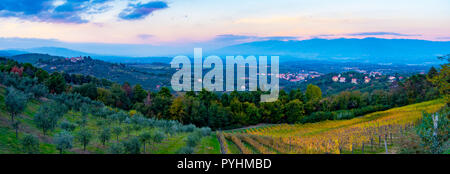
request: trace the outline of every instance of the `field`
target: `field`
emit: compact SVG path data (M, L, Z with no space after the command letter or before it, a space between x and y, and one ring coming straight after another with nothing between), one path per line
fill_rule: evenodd
M398 140L404 133L415 125L422 118L422 112L436 112L445 105L440 99L396 108L385 111L377 112L349 120L327 121L315 123L287 125L289 124L270 125L259 127L219 133L219 137L223 136L226 141L222 141L222 149L227 149L227 153L240 153L247 154L256 153L269 154L273 153L302 154L313 154L330 153L334 154L357 153L389 153L395 153ZM238 151L232 150L233 145L238 147Z

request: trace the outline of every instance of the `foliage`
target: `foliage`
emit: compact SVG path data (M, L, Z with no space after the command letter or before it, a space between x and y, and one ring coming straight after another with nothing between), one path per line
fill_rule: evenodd
M124 148L124 153L129 154L140 154L141 143L137 137L132 137L127 140L126 140L122 143Z
M64 130L70 132L74 131L77 126L77 125L68 121L64 121L60 123L59 127Z
M101 131L99 136L99 140L101 141L103 145L111 139L111 132L110 128L104 127Z
M53 141L56 146L56 147L60 152L61 155L64 151L64 150L71 149L73 146L73 137L70 133L66 131L62 131L55 136Z
M90 130L86 128L82 128L76 135L76 139L83 145L83 150L86 151L86 147L92 139L93 138L93 134Z
M11 119L13 122L16 115L21 113L25 109L27 101L27 96L22 92L13 88L8 88L5 100L6 109L10 112L11 116Z
M58 120L62 117L65 112L62 112L60 109L62 108L61 105L55 102L49 102L51 103L46 103L41 106L38 111L35 115L34 117L34 121L37 127L43 130L44 135L46 135L47 131L52 130L56 127Z
M21 140L21 144L23 148L23 152L29 154L39 153L39 139L34 135L30 134L26 134Z
M430 153L437 154L444 152L443 145L449 139L450 123L448 116L450 114L450 110L447 108L440 112L433 113L431 114L427 113L423 113L422 123L417 127L417 133L425 144L423 145L429 149Z
M50 75L50 76L45 82L46 86L47 86L51 93L56 93L58 94L63 92L64 90L65 92L66 83L64 78L60 73L56 72L55 72Z

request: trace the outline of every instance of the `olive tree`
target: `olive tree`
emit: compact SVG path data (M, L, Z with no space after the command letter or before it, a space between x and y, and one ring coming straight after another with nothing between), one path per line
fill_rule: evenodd
M144 153L146 153L146 143L152 139L152 134L148 132L146 132L142 133L139 137L139 140L142 142L144 150Z
M108 148L109 153L114 154L123 154L124 152L124 148L123 144L119 143L113 143L109 148L109 150Z
M54 144L56 145L56 149L60 151L60 155L61 154L67 149L71 149L73 146L73 137L70 133L66 131L63 131L59 133L54 137Z
M27 96L22 92L14 88L8 88L5 100L5 103L7 111L10 112L12 122L14 122L14 117L22 112L23 112L26 106L27 100Z
M44 135L46 135L46 132L50 130L52 130L56 127L58 119L61 117L57 111L54 110L57 109L52 106L54 105L48 104L43 104L35 115L34 120L35 123L38 128L42 129Z
M119 142L119 137L123 130L122 129L120 126L115 126L114 128L113 126L112 132L116 137L117 142Z
M11 125L13 128L14 130L15 128L15 133L17 139L18 137L18 131L20 127L21 122L18 120L14 121Z
M123 142L124 149L125 153L130 154L139 154L140 152L141 145L139 139L137 137L133 137Z
M86 151L86 147L89 143L93 137L93 135L91 131L86 128L82 128L76 135L76 139L83 145L83 150Z
M105 145L105 143L109 141L111 137L111 133L110 128L104 127L103 130L101 130L99 137L99 138L102 143L104 147Z
M38 153L39 151L39 140L36 136L31 134L26 134L21 140L21 144L23 148L23 152L26 153L31 154Z

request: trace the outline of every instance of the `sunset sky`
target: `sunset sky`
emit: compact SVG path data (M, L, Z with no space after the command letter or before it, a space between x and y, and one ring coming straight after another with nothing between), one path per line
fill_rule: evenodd
M338 38L342 37L351 38L376 37L385 38L405 38L446 41L450 40L450 1L446 0L300 0L166 0L160 1L146 0L3 0L0 3L0 38L41 39L73 43L145 44L158 45L168 45L202 43L226 44L269 39L282 40L299 40L313 38Z

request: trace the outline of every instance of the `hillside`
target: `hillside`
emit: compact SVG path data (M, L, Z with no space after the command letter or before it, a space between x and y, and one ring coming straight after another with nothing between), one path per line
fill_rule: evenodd
M85 55L93 55L95 54L87 53L83 52L65 48L55 47L37 47L33 48L30 48L22 50L30 53L47 54L65 57L73 57Z
M22 63L30 63L35 64L39 62L40 61L45 61L63 59L63 57L58 56L54 56L46 54L28 53L26 54L22 54L11 56L10 59L12 59Z
M370 76L366 74L355 72L344 72L342 73L332 73L324 75L320 77L311 79L306 83L302 83L296 86L302 90L302 91L306 91L307 85L311 84L319 86L322 90L325 95L329 95L336 94L343 91L353 91L370 92L376 90L386 90L395 85L396 85L399 80L399 77L404 78L406 77L391 75L397 79L390 81L388 75L384 75ZM335 79L336 81L332 80Z
M43 69L49 72L60 72L62 71L71 74L77 74L90 75L99 78L103 78L120 83L128 82L131 84L141 84L145 89L156 90L161 86L166 86L170 84L170 80L173 69L172 69L166 64L162 65L159 63L143 64L146 66L130 66L123 64L105 62L101 60L93 59L89 57L85 57L65 58L57 56L53 56L44 54L23 54L10 57L10 58L19 62L24 62L31 63L35 66Z
M441 99L425 102L373 113L360 117L349 120L326 121L306 124L287 124L271 125L226 132L219 136L227 139L227 146L230 153L333 153L363 153L363 148L365 153L380 153L384 152L387 146L389 153L396 153L403 137L408 135L405 133L413 127L422 116L423 112L433 113L437 111L445 105Z
M21 144L20 139L27 134L35 135L39 140L39 153L48 154L54 154L59 153L54 143L54 136L63 131L60 124L67 122L77 125L82 124L82 112L72 110L64 114L63 118L58 122L58 126L55 130L44 135L41 129L37 128L33 120L39 109L45 102L36 100L29 101L25 110L17 119L21 122L18 135L19 139L16 137L15 132L10 123L10 117L5 107L5 88L0 86L0 154L17 154L24 153ZM166 132L164 127L158 126L144 126L137 130L131 128L127 133L127 129L132 127L132 123L109 123L112 130L115 127L121 127L123 131L117 138L113 133L110 141L103 145L99 138L100 134L109 118L105 117L103 118L93 113L88 115L87 120L86 127L94 133L91 141L87 146L86 151L83 150L83 145L74 139L73 148L64 153L82 153L84 154L93 153L97 154L110 153L110 147L115 144L118 140L125 141L131 137L139 135L148 132L162 131ZM164 135L165 137L161 142L152 142L147 149L146 153L166 154L183 153L182 149L186 146L186 143L189 136L195 133L191 131L170 131ZM214 133L209 136L206 136L201 139L193 150L196 153L220 153L219 145ZM77 126L73 131L74 135L82 128Z

